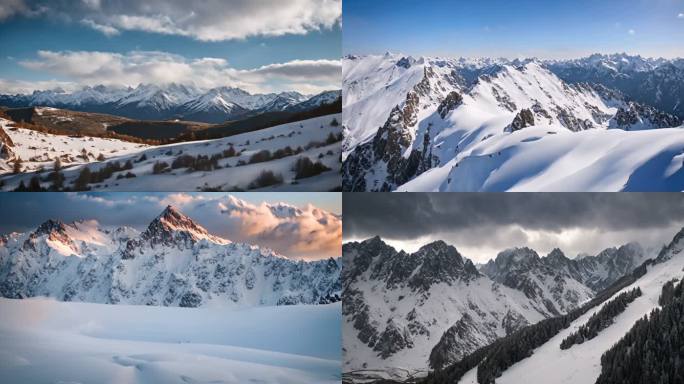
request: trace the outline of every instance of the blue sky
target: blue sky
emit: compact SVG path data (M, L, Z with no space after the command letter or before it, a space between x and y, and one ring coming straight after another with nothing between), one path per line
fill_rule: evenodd
M42 0L14 0L0 5L0 93L25 88L44 88L50 85L72 88L99 82L111 85L136 85L138 81L147 79L151 82L196 82L202 87L225 85L241 86L255 92L292 89L308 92L339 87L341 46L341 0L300 0L296 5L274 0L258 1L242 0L190 2L178 0L124 0L120 1L88 0L61 2ZM97 61L82 53L89 51L111 56L111 60ZM202 65L205 58L217 59L211 65ZM186 70L175 77L172 68L180 68ZM95 61L101 67L91 68Z
M4 194L0 196L0 234L6 234L14 231L21 232L32 230L48 219L58 219L68 223L79 220L97 220L100 225L106 227L130 226L142 230L169 205L173 205L212 233L231 240L266 246L290 257L314 259L339 256L341 252L342 229L341 225L342 193L269 193L265 192L223 193L89 193L24 193ZM281 202L301 208L302 214L295 217L277 217L263 203L274 205Z
M344 23L343 42L343 53L376 54L388 51L419 55L481 57L508 57L573 58L595 53L609 53L624 52L656 57L684 57L684 0L586 0L564 1L525 0L507 1L503 0L459 1L438 0L426 1L396 0L391 3L359 0L345 0L343 4Z

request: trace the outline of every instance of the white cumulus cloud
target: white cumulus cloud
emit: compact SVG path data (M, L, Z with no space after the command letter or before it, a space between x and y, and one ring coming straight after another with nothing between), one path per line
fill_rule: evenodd
M288 62L272 64L253 69L233 69L226 60L221 58L208 58L188 59L180 55L155 51L132 51L124 54L109 52L87 51L38 51L36 59L21 61L19 64L28 69L59 77L63 86L69 88L98 84L124 86L135 86L141 83L162 84L176 83L191 84L205 89L221 86L236 86L251 92L265 92L285 90L295 90L305 93L341 88L341 62L337 60L296 60ZM10 81L5 80L4 85L10 85ZM2 92L8 92L8 88L2 88ZM22 88L27 88L28 83L24 83ZM40 89L38 83L34 89ZM10 88L16 89L18 84ZM0 80L0 87L4 81Z
M254 204L230 195L209 195L178 193L166 196L158 201L159 210L169 204L177 207L184 213L197 220L216 234L234 241L245 242L266 246L289 257L305 259L319 259L327 257L336 257L341 255L342 234L342 217L310 204L300 207L282 203L266 203Z
M330 29L341 22L342 5L340 0L207 0L197 1L175 0L119 0L115 1L101 0L66 1L42 0L3 0L0 4L0 20L18 14L27 14L39 9L52 17L82 22L86 25L108 35L113 35L123 30L138 31L184 36L203 41L218 41L248 38L254 36L279 36L291 34L304 34L325 29Z

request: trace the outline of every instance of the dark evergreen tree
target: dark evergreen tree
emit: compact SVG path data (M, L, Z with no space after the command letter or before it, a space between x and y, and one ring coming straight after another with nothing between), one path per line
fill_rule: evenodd
M580 344L585 341L593 339L603 330L612 324L614 318L625 310L629 304L642 294L641 289L638 287L627 292L623 292L602 307L599 311L592 315L588 321L563 340L560 345L560 349L567 349L571 347L575 344Z
M664 306L653 310L650 314L638 320L625 336L601 356L601 366L602 370L597 380L596 384L616 384L620 383L649 384L684 384L684 299L682 281L671 289L663 287L663 291L669 291Z
M512 365L533 354L534 349L545 343L589 310L604 302L626 287L635 283L637 279L645 274L647 270L646 266L652 264L653 260L647 260L630 274L623 276L606 289L600 292L591 300L580 307L564 315L544 320L535 324L523 328L511 334L475 351L458 362L442 370L431 372L423 382L427 384L451 384L459 381L465 373L476 367L478 383L483 384L494 384L496 378Z
M78 176L74 182L74 190L79 191L84 191L90 189L88 185L91 179L91 170L86 166L83 167Z

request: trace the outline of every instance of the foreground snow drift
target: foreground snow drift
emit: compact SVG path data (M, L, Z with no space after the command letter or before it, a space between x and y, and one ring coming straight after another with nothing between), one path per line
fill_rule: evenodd
M492 137L475 146L469 153L459 156L440 167L433 168L400 187L399 191L684 191L684 127L642 131L604 130L590 130L578 132L571 132L561 127L547 126L534 126L513 133Z
M14 300L2 298L0 302L0 377L8 382L21 383L206 383L334 383L340 381L341 303L312 306L264 307L236 311L223 308L206 308L196 309L58 302L44 299Z

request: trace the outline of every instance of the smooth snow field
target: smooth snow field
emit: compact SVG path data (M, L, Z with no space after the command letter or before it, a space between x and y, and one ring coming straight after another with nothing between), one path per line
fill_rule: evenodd
M340 383L341 359L341 303L327 305L262 307L239 310L209 307L193 308L133 306L67 302L59 302L43 298L18 300L0 298L0 381L7 383L294 383Z

